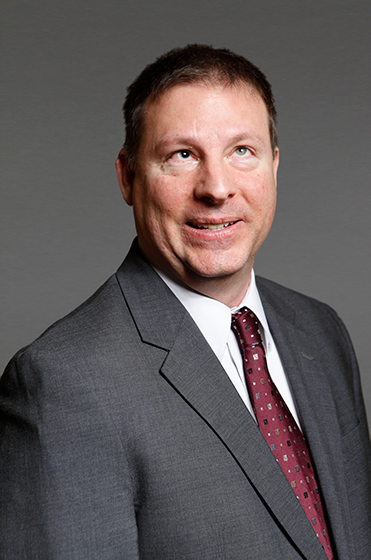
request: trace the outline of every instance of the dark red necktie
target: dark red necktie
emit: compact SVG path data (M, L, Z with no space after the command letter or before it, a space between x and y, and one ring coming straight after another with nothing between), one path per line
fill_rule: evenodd
M326 525L318 487L308 449L304 437L269 374L257 318L250 310L245 307L232 316L232 329L236 336L243 356L244 370L247 387L258 425L263 435L304 510L329 559L333 559L333 555Z

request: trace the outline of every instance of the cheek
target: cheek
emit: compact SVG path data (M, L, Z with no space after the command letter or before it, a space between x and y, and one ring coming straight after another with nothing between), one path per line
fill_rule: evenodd
M274 211L276 202L276 191L275 186L268 182L264 180L258 181L250 195L250 203L260 212L269 212Z
M176 237L177 231L174 224L182 223L181 201L179 195L179 190L174 187L171 189L166 181L156 181L156 184L147 184L145 188L138 189L135 196L133 196L134 216L137 230L139 235L146 238L152 238L157 243L162 242L166 239L169 240Z
M156 216L156 220L163 220L172 218L176 219L182 212L188 199L188 189L185 181L176 180L172 177L168 176L160 176L146 183L146 188L141 191L141 204L152 216Z

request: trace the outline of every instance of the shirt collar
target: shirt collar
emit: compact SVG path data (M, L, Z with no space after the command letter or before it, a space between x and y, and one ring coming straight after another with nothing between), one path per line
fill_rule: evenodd
M172 291L188 311L216 355L221 361L225 352L231 325L231 314L236 312L240 308L246 306L255 314L263 328L262 338L266 348L269 348L270 343L268 326L264 311L255 280L255 275L253 269L251 272L249 287L245 296L239 306L231 309L223 303L193 291L177 283L162 272L155 268L155 270Z

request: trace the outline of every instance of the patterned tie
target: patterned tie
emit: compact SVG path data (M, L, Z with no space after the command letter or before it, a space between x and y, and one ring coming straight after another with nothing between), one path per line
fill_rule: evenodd
M326 525L318 487L315 478L312 463L304 437L269 374L257 318L250 310L245 307L232 316L232 328L237 338L243 357L245 377L249 394L259 428L278 462L304 510L329 560L333 560L333 555Z

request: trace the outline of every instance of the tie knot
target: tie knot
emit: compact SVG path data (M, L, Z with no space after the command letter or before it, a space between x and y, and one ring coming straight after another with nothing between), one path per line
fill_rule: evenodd
M257 318L253 312L245 307L232 315L232 328L239 342L243 346L255 346L261 343L262 341L259 329L259 324Z

